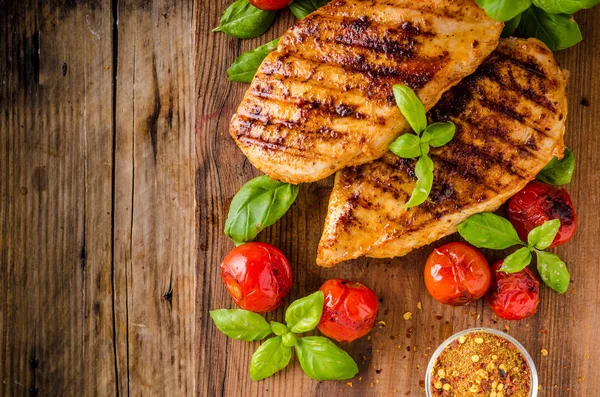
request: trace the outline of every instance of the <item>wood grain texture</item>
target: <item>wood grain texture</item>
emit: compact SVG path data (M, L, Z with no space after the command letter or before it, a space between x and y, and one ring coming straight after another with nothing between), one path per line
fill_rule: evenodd
M113 352L114 332L112 319L111 240L111 145L104 145L111 136L111 10L108 2L60 8L46 2L24 1L20 2L0 2L0 188L2 200L0 207L0 287L2 294L0 325L2 336L0 343L0 395L74 395L79 390L92 390L99 395L114 395L116 377Z
M315 266L316 251L325 217L332 179L302 186L297 201L283 219L259 235L259 240L272 243L284 251L292 263L295 281L287 302L314 292L326 279L337 277L357 280L373 288L381 299L380 320L385 321L370 336L343 347L359 362L360 373L350 386L344 382L316 382L305 377L296 361L279 374L260 382L252 382L248 375L248 363L253 352L260 344L230 340L216 330L208 316L208 310L235 307L220 280L219 262L234 245L222 232L231 198L244 183L260 173L249 164L227 133L229 121L248 86L226 81L226 69L240 53L281 35L294 19L288 12L280 12L274 26L262 38L240 41L212 31L229 1L200 0L196 10L196 84L198 91L196 131L197 173L196 183L197 215L199 229L197 273L198 279L196 345L200 355L197 366L197 391L202 396L329 396L339 393L349 396L424 396L425 368L432 352L445 338L462 329L478 326L506 329L529 349L538 368L541 386L540 396L562 397L566 396L589 397L597 395L600 385L600 346L598 309L600 305L600 276L596 268L596 259L599 255L600 161L596 153L600 145L600 135L595 132L600 122L600 28L600 7L576 14L586 41L575 47L557 54L558 61L572 73L568 88L569 104L567 143L579 158L575 179L568 187L580 213L581 224L575 240L556 251L568 262L573 282L567 294L559 295L544 287L537 315L525 321L507 322L496 317L482 300L471 306L457 308L441 305L430 298L422 280L422 268L432 247L427 247L400 258L381 260L362 258L327 270ZM267 315L268 319L283 320L284 308ZM508 252L485 252L492 263ZM409 321L402 319L405 311L414 314ZM433 245L459 239L454 235ZM548 349L548 356L542 356L541 348ZM417 302L422 302L422 311L417 308Z
M194 327L195 254L194 211L194 123L192 77L192 2L148 1L118 1L118 29L116 85L115 190L114 254L118 368L123 380L119 385L120 394L140 396L165 395L187 396L193 394L193 357L192 350Z
M194 211L194 123L192 65L193 3L185 1L8 1L0 0L0 288L3 296L0 306L0 395L90 396L133 395L194 395L193 365L195 266Z

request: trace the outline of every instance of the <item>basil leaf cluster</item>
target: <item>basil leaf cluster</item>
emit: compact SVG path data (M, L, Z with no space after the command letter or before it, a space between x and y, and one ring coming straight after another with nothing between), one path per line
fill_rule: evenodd
M517 28L527 37L536 37L545 43L552 51L556 51L568 48L576 44L582 40L582 35L578 25L573 19L572 14L583 9L587 9L599 4L600 0L476 0L477 4L494 20L506 22L501 36L507 37L513 34Z
M319 8L327 4L331 0L294 0L289 6L292 12L297 19L302 19Z
M347 353L326 337L317 336L297 337L296 334L310 331L315 328L321 319L324 302L324 295L320 290L308 296L297 300L290 305L286 311L285 318L286 324L273 321L269 324L263 317L250 311L237 309L229 310L224 309L211 311L210 315L217 328L228 336L234 339L249 341L262 340L272 333L277 335L268 339L254 352L249 365L249 372L251 379L256 381L264 379L274 374L287 366L291 360L292 348L294 348L302 368L309 377L316 380L337 380L350 379L358 373L358 367L356 363Z
M256 38L266 32L273 23L276 13L273 11L265 11L253 6L248 0L235 0L224 12L221 18L219 26L212 31L215 32L224 32L234 37L242 39Z
M273 180L264 175L255 178L246 183L233 198L225 225L225 234L233 240L236 245L253 240L260 231L273 224L284 215L296 199L299 189L299 185L293 185Z
M229 81L250 83L254 77L259 67L270 52L276 49L280 38L274 40L244 53L237 58L227 71Z
M550 220L531 230L528 234L527 242L523 242L510 222L503 218L492 213L480 213L472 216L458 225L458 232L469 243L479 248L486 248L498 250L505 249L515 245L522 245L522 247L504 259L500 272L515 273L521 271L531 263L533 252L537 258L537 268L542 280L547 286L560 293L566 292L570 281L570 276L565 263L555 254L545 251L552 243L560 228L560 220L556 219Z
M552 51L557 51L571 47L580 42L583 38L578 25L574 20L572 15L564 14L551 14L537 7L533 6L522 14L521 20L519 25L519 29L526 37L536 37L546 44Z
M396 139L388 148L391 152L402 158L418 158L414 171L417 178L416 185L409 200L404 206L410 208L421 204L425 202L430 193L433 183L433 176L434 164L428 155L430 148L443 146L453 138L455 133L455 126L452 122L434 123L428 126L424 106L412 89L404 85L393 85L393 92L396 102L401 112L413 130L415 134L407 133Z
M561 160L555 157L547 164L537 176L538 179L548 184L555 185L564 185L571 182L575 167L575 157L572 151L567 147L565 150L563 159Z

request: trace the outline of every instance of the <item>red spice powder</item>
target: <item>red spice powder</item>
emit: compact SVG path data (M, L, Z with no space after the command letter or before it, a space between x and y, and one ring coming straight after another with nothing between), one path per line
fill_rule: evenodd
M447 346L439 355L433 367L431 380L432 392L435 397L465 396L474 397L528 397L530 393L531 381L531 372L525 358L518 348L511 342L499 336L482 331L474 331L459 337Z

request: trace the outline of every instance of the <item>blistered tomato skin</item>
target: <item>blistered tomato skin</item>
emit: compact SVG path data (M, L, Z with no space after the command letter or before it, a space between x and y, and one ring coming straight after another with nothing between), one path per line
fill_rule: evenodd
M255 312L267 312L273 310L282 304L285 297L290 291L292 283L292 271L288 260L280 250L270 244L257 242L250 242L237 247L230 252L221 263L222 279L235 303L241 308Z
M482 254L474 247L468 244L460 242L453 242L435 249L430 255L425 266L424 275L426 287L433 298L442 303L452 305L465 305L484 296L490 287L491 275L488 262Z
M324 304L323 313L318 328L323 334L339 342L351 342L369 333L373 327L378 313L379 305L378 298L372 290L360 283L338 279L332 279L325 282L320 289L324 295Z
M515 228L522 240L527 241L527 234L534 228L549 220L559 219L561 223L558 233L550 247L555 247L564 244L572 238L576 230L578 219L572 199L565 189L561 189L539 182L532 182L510 199L508 206L508 218Z
M487 300L492 310L500 317L507 320L519 320L533 316L536 312L539 301L539 283L532 272L527 268L517 273L507 273L498 271L502 265L502 260L492 266L492 284L489 292L487 296Z
M260 9L267 11L273 11L281 9L291 4L293 0L250 0L250 3L254 6Z

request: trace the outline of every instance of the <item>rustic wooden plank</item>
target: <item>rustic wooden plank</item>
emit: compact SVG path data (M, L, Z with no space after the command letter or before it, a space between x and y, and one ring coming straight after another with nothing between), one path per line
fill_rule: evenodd
M118 33L117 43L118 63L116 92L115 211L114 249L119 371L123 380L119 385L120 394L141 396L160 395L193 395L193 358L195 265L194 198L194 127L192 64L192 2L163 0L149 1L127 0L118 2Z
M3 296L0 314L0 378L0 395L76 395L82 393L107 396L115 394L114 338L112 313L111 244L111 176L112 168L111 93L112 71L111 10L109 1L88 2L28 1L0 1L0 231L0 287Z
M361 281L373 288L382 299L380 319L386 323L366 338L344 346L359 363L360 372L351 387L344 382L315 382L305 377L297 363L273 377L261 382L252 382L247 375L247 366L252 353L260 344L229 340L217 331L208 316L208 310L235 307L220 280L218 263L234 245L222 233L230 200L246 181L260 173L249 164L227 133L228 123L248 85L227 82L225 70L241 52L279 36L293 20L287 12L280 13L275 26L262 38L241 41L210 31L229 2L200 0L196 10L196 84L199 92L196 125L197 176L196 191L199 231L196 347L200 352L196 374L199 394L204 396L275 395L300 396L328 396L341 392L349 396L423 395L424 372L431 353L444 338L467 327L486 326L498 329L507 329L530 350L539 369L541 385L540 396L596 396L598 387L600 339L595 330L600 326L597 311L600 304L600 274L596 271L595 260L599 255L600 225L597 221L600 205L599 160L595 152L600 145L600 137L594 131L600 120L600 63L598 59L600 7L577 14L585 39L583 43L556 56L571 71L569 112L567 141L578 157L578 170L573 183L569 187L581 215L581 224L576 239L557 250L568 262L574 283L566 295L558 295L544 287L538 315L522 322L507 322L496 317L483 301L467 307L457 308L441 305L431 299L422 280L422 269L431 247L424 248L401 258L385 260L361 259L329 269L319 269L315 264L316 250L325 216L332 179L302 186L297 202L283 219L260 235L259 240L270 242L281 248L292 262L295 280L288 302L314 291L328 278L341 277ZM507 252L486 252L491 262L502 257ZM267 317L282 320L284 311L281 307ZM409 310L414 314L407 322L401 315ZM590 106L580 105L581 98L587 98ZM550 352L544 358L540 352L543 347ZM456 240L456 235L435 244ZM417 309L417 302L422 302L423 310Z

